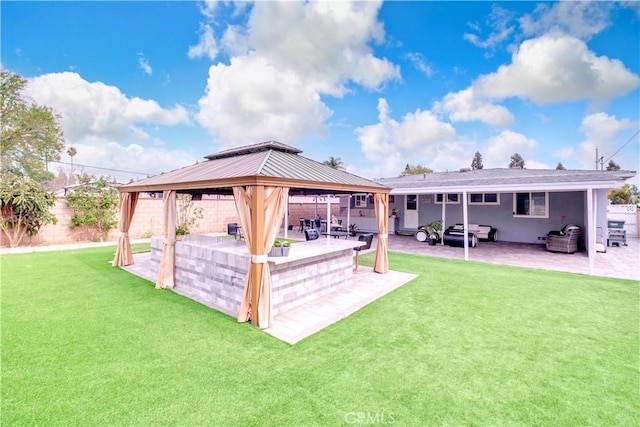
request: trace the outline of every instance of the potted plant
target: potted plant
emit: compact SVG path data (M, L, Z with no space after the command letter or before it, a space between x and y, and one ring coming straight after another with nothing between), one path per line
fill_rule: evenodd
M357 226L356 224L353 224L349 225L349 235L352 236L356 236L358 227Z
M290 242L286 241L284 241L283 240L281 249L282 251L282 255L283 257L287 257L289 256L290 246Z
M187 234L189 234L189 230L187 226L185 225L178 225L177 224L175 233L176 235L176 240L182 240L183 236Z
M275 240L271 249L269 253L269 256L274 257L278 257L282 256L282 242L279 240Z
M439 232L441 231L442 227L442 220L436 220L425 224L421 227L427 232L427 240L429 245L434 245L440 241L440 236Z

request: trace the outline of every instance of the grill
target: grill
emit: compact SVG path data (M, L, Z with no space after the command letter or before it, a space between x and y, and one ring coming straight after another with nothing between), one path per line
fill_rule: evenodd
M617 246L621 246L621 244L625 246L627 245L626 238L626 231L624 228L625 221L615 220L608 220L608 235L607 246L610 246L616 244Z

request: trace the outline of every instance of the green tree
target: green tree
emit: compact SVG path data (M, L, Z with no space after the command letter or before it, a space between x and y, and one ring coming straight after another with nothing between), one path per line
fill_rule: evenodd
M607 171L616 171L621 169L621 167L612 160L609 160L608 164L606 168Z
M407 164L404 171L401 174L401 176L410 175L414 175L428 173L433 173L433 170L431 168L419 165L413 165Z
M517 153L516 153L511 156L511 157L509 165L509 168L515 168L524 169L525 163L524 159Z
M75 211L71 218L72 223L71 228L82 227L94 232L101 241L104 241L110 231L117 226L118 222L116 215L119 202L117 190L111 186L105 177L85 176L78 176L79 185L70 191L67 197L67 205Z
M566 170L566 169L562 163L560 162L559 161L556 167L556 170Z
M17 247L26 235L32 236L37 234L41 227L49 223L56 223L56 218L50 212L51 207L55 204L55 198L52 193L46 190L43 185L28 177L8 171L3 171L0 177L0 208L1 214L0 227L7 238L11 247Z
M344 170L343 162L342 162L341 158L335 158L331 155L328 160L323 161L322 164L326 165L334 169L340 170Z
M478 170L483 169L482 155L478 150L475 154L471 164L471 168L474 170Z
M632 204L632 199L631 186L627 183L622 186L621 188L609 190L608 194L608 198L611 202L611 204Z
M27 83L25 79L18 75L4 70L0 70L0 118L2 123L0 140L1 162L2 171L11 171L17 174L28 176L41 183L54 177L47 169L47 162L53 160L59 160L60 154L64 147L62 132L57 122L59 118L49 107L41 106L27 100L22 93Z

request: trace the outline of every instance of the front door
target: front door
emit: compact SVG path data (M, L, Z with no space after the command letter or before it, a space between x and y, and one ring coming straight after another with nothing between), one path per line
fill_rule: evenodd
M418 211L418 199L417 195L406 195L405 198L404 223L404 229L417 229L419 220Z

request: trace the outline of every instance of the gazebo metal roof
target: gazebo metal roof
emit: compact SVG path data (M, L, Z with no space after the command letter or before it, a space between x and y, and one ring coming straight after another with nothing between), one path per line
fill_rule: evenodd
M388 193L390 188L342 170L338 170L300 155L301 151L293 147L274 141L261 143L224 151L206 156L206 161L188 166L118 187L121 192L155 192L167 190L188 191L199 193L229 193L232 186L263 184L289 187L294 194L344 193L363 192Z

